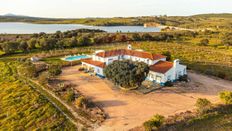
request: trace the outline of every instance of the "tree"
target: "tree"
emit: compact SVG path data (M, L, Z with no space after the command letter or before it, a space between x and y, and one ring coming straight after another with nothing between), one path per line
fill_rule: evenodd
M166 60L169 61L171 60L171 52L167 51L166 51L161 54L166 56Z
M88 46L91 42L91 41L88 37L84 36L82 38L81 36L78 40L79 45L82 46Z
M104 73L106 77L114 82L114 84L119 85L125 88L136 87L141 85L141 84L146 78L149 72L149 68L148 65L142 62L135 62L127 60L123 61L115 61L111 64L110 64L104 69Z
M21 41L18 48L20 49L18 50L23 50L21 51L26 52L28 48L27 42L25 41Z
M209 44L209 40L207 39L202 39L199 44L201 46L207 46Z
M115 40L118 42L126 42L127 40L127 36L125 35L117 34Z
M63 40L59 40L56 44L56 48L62 49L62 47L63 49L65 45L65 41Z
M222 92L219 94L220 98L224 103L228 104L232 104L232 92L230 91L225 91L223 92Z
M70 47L76 47L78 42L76 38L77 37L72 37L70 41Z
M53 38L43 38L39 40L39 44L41 49L45 50L49 50L54 48L55 46L56 40Z
M147 33L142 35L142 39L145 40L150 41L148 40L153 40L153 37L149 34Z
M57 65L50 65L48 69L49 75L53 77L58 75L62 73L61 66Z
M141 40L141 36L137 33L135 33L132 35L132 39L135 41L140 41Z
M19 43L15 42L6 42L1 44L1 48L6 54L10 54L15 52L16 50L17 52L18 46Z
M212 106L212 103L208 100L204 98L198 98L195 105L196 106L199 113L204 113L208 111Z
M30 50L37 48L35 46L37 42L35 38L31 38L31 39L27 41L29 51Z

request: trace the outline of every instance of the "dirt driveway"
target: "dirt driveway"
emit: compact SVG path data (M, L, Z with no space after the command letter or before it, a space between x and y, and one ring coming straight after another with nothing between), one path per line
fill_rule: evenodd
M184 111L193 109L197 98L206 98L210 100L215 103L219 101L218 96L218 92L225 90L232 90L232 82L219 79L212 78L194 73L189 72L189 76L192 81L182 87L178 87L166 88L150 93L146 95L125 92L112 88L109 83L104 80L94 77L92 77L78 71L78 66L73 67L69 67L64 69L62 74L60 77L61 79L69 81L77 85L76 88L78 90L84 95L92 99L96 103L103 108L108 115L108 117L104 123L97 130L103 131L116 130L118 131L127 130L140 125L146 120L147 120L155 114L160 114L165 116L172 115L176 113Z

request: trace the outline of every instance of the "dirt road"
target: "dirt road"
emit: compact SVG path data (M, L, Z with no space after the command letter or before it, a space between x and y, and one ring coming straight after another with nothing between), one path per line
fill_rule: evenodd
M160 90L150 93L146 95L125 92L118 90L113 89L106 81L98 78L89 76L78 71L78 66L73 67L65 68L60 78L71 82L76 84L76 89L96 103L103 108L103 109L108 115L108 117L104 123L100 127L95 129L100 131L105 130L109 131L110 130L127 130L140 125L151 117L155 114L160 114L165 116L172 115L184 111L193 109L197 98L206 98L215 103L219 101L218 93L223 90L232 90L232 82L219 79L212 78L198 74L189 72L189 77L192 81L179 87L164 88Z

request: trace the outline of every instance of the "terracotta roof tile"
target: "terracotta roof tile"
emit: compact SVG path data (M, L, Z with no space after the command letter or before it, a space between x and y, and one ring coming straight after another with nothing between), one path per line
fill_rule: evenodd
M93 65L99 67L104 68L105 67L105 63L98 61L93 61L92 58L87 58L89 59L82 59L81 61L85 63Z
M166 58L166 56L158 54L154 54L147 52L139 51L131 50L121 49L117 49L119 50L114 50L102 52L96 54L97 56L102 57L108 57L120 55L127 55L134 56L142 58L145 58L153 60L158 60L164 58Z
M164 61L160 61L155 64L150 66L150 70L156 72L164 74L165 73L173 67L173 63L171 62Z

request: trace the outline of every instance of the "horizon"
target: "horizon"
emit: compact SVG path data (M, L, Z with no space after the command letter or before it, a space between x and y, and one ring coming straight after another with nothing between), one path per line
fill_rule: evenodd
M79 17L73 18L75 17L71 18L73 17L44 17L36 16L32 16L21 14L9 13L5 13L7 14L0 14L0 16L12 17L17 16L28 17L41 18L50 19L48 18L53 19L78 19L93 18L121 18L136 17L149 17L160 16L164 16L162 15L152 15L136 16L114 16L110 17L112 16L106 17ZM232 13L227 12L215 13L211 12L213 13L202 13L198 14L186 15L166 15L168 16L181 16L185 17L197 15L212 14L216 14L214 15L221 14L231 14L232 16ZM165 15L167 14L163 14Z
M103 0L99 1L91 0L84 0L86 1L80 0L81 1L69 0L68 2L64 0L52 0L48 1L42 0L36 0L32 2L28 0L8 1L0 0L1 3L0 8L0 15L11 14L21 15L26 16L46 18L98 18L121 17L128 17L151 16L158 16L162 15L173 16L190 16L200 14L209 14L228 13L232 13L232 8L229 6L232 5L232 1L223 0L219 1L213 0L207 0L203 1L199 0L191 0L187 1L183 0L177 0L171 1L165 0L159 1L161 0L146 0L142 1L136 0L129 0L125 1L119 0ZM181 5L183 6L176 6ZM53 4L56 3L56 5Z

